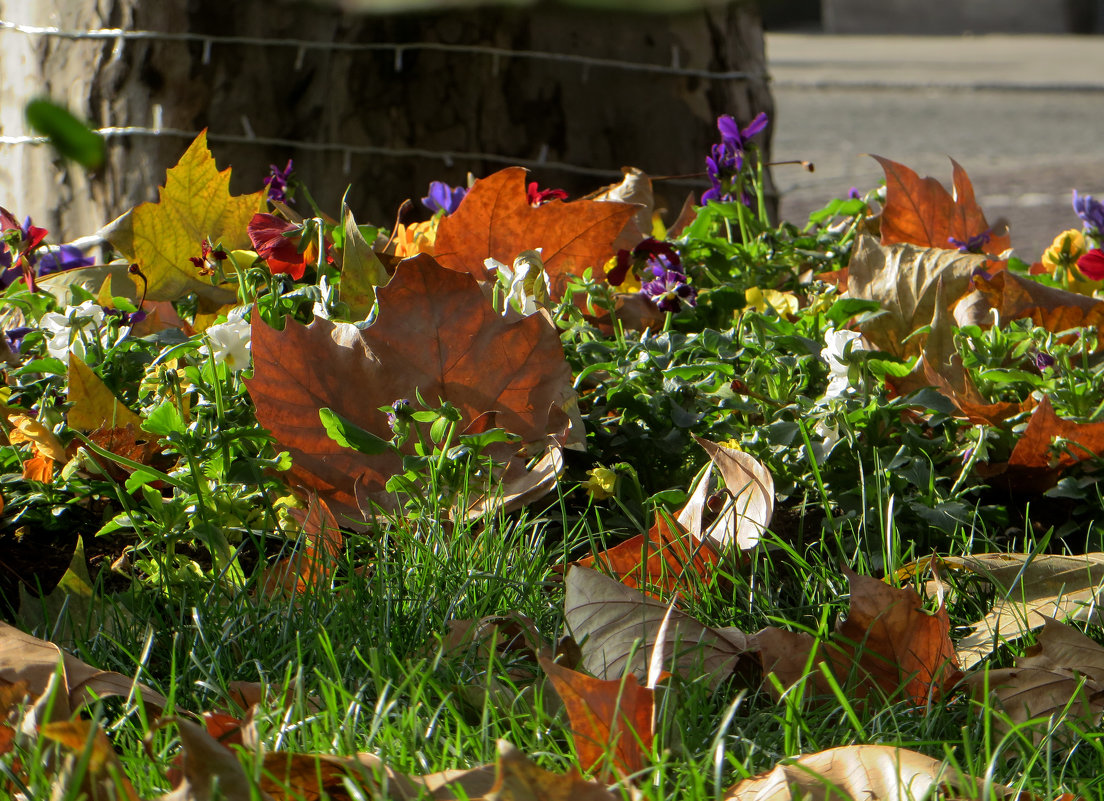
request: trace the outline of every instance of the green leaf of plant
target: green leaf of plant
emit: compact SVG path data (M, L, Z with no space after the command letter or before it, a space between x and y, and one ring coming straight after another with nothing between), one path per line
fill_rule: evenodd
M385 440L358 426L329 408L324 407L319 409L319 416L328 436L340 445L368 455L376 455L387 452L390 444Z
M354 219L351 210L344 208L344 243L339 292L339 299L349 306L350 319L359 320L367 318L375 303L375 287L385 285L389 279L386 269L370 245L364 238Z
M105 156L105 143L102 136L61 106L47 99L36 99L27 104L25 111L27 121L33 130L49 139L51 145L63 156L74 160L89 170L95 170L103 164Z
M142 426L145 431L162 436L166 436L173 433L183 433L186 429L186 424L177 406L171 401L166 400L150 412Z

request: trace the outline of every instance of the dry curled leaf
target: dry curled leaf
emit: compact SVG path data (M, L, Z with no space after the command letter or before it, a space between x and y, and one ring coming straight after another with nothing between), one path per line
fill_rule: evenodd
M1097 726L1104 711L1104 648L1078 631L1052 618L1047 617L1034 645L1009 668L987 670L972 675L966 681L976 692L983 693L986 687L1004 711L1013 725L1018 727L1035 718L1045 722L1033 730L1037 745L1052 725L1051 719L1074 720L1083 728ZM1065 736L1056 737L1057 741L1069 743L1074 733L1066 731ZM996 725L1005 732L1011 728L998 718Z
M25 682L32 697L37 698L47 691L61 660L62 664L62 695L54 702L54 720L67 719L71 712L98 697L141 695L146 703L160 710L167 706L167 699L159 693L119 673L99 670L62 650L52 643L36 638L5 623L0 623L0 680L9 683Z
M863 335L877 347L901 358L907 358L920 353L924 338L911 335L918 329L928 325L934 316L936 302L940 295L950 307L971 288L971 280L976 270L984 268L988 262L985 256L902 244L882 245L870 236L861 236L854 247L848 269L848 296L878 301L886 312L860 325Z
M1010 788L1000 785L987 785L980 779L962 774L944 763L918 752L886 745L855 745L837 748L786 760L769 772L741 781L727 791L724 801L867 801L910 801L933 797L964 798L988 798L980 792L990 787L996 798L1024 798ZM941 788L950 795L942 796L936 788Z
M958 641L957 654L960 663L965 670L974 667L1003 642L1016 639L1044 624L1048 618L1069 619L1100 623L1099 597L1104 588L1104 553L1092 553L1074 556L1046 554L984 553L958 557L939 558L941 568L965 571L976 574L990 582L996 590L996 599L990 612L974 624L974 631Z
M710 540L721 553L729 552L734 545L743 551L754 547L769 526L774 511L774 483L772 474L762 463L747 453L695 436L694 438L710 457L710 463L696 486L691 498L677 517L694 538ZM716 518L706 526L703 522L703 514L710 495L710 477L714 469L719 473L723 484L723 499L720 511Z

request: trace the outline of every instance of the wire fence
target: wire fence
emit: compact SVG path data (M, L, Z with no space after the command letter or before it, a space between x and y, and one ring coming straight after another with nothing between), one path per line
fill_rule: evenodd
M306 53L315 51L340 52L391 53L395 72L402 72L404 53L441 52L462 56L488 58L491 77L497 76L502 61L511 59L552 62L579 66L581 80L585 83L592 69L604 69L649 75L721 81L765 79L765 74L746 71L719 71L681 66L679 48L672 46L670 64L650 63L566 53L510 49L490 46L435 43L334 42L288 38L270 38L107 28L77 30L48 26L34 26L0 19L0 31L40 38L113 42L112 60L122 59L127 42L143 41L199 44L202 48L201 63L208 64L213 47L231 46L236 47L285 48L296 52L294 67L301 70ZM242 134L210 130L207 138L213 142L284 147L304 151L342 154L344 173L350 173L353 156L374 156L435 160L451 167L456 161L469 160L553 170L605 179L622 177L619 170L598 168L548 159L545 145L535 159L492 153L412 147L396 147L346 142L315 142L256 134L247 116L241 115ZM150 125L105 126L95 129L106 138L135 137L174 137L190 141L196 132L161 126L161 108L152 106ZM45 137L29 135L1 135L0 145L14 146L39 145L47 141Z

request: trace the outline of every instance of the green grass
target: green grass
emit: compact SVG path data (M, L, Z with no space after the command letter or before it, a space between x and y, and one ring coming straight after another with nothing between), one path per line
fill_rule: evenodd
M549 643L563 634L561 577L553 569L574 546L605 535L579 526L570 540L549 539L544 521L491 519L450 527L426 521L414 526L398 522L384 534L351 542L333 589L273 602L248 591L140 592L96 598L100 626L76 637L74 652L89 663L136 677L171 697L176 712L232 708L230 681L262 681L276 700L263 708L256 721L257 735L268 749L327 754L376 753L397 771L419 774L494 762L496 739L505 738L547 768L563 773L576 763L569 728L554 692L529 664L534 680L520 681L508 672L518 667L464 648L443 654L437 639L451 621L516 612L531 618ZM842 690L831 699L811 699L801 683L784 691L778 703L760 688L753 677L733 677L714 694L692 676L674 680L658 698L656 738L648 769L633 782L645 798L717 799L734 781L767 770L783 757L857 743L893 744L950 760L969 773L1025 789L1040 798L1054 798L1067 788L1090 798L1104 797L1099 768L1104 742L1099 730L1080 731L1068 722L1057 722L1046 739L1074 738L1053 753L1037 747L1026 728L1000 738L992 727L1000 712L960 694L924 709L892 698L856 705ZM837 567L841 555L850 556L847 534L799 551L778 541L759 549L748 568L731 571L725 592L716 586L690 609L715 625L736 625L749 632L770 624L824 633L847 608L846 584ZM105 725L142 797L168 789L160 777L174 754L171 731L159 731L143 749L150 713L113 699L92 708L90 716ZM13 757L32 767L26 782L32 794L47 795L55 777L42 767L42 740L0 760L10 779ZM964 623L978 608L963 597L951 610ZM857 522L856 537L868 522L881 538L884 520ZM956 541L964 550L974 543L965 531Z

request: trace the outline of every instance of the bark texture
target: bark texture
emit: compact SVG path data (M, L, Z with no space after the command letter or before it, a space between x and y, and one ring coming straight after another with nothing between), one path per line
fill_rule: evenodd
M618 179L621 165L636 165L654 176L700 173L710 144L716 140L715 116L728 112L744 123L761 110L772 113L759 15L752 4L720 5L677 17L589 12L542 3L523 9L484 8L416 15L350 16L300 3L253 0L153 3L123 0L0 0L0 20L72 30L110 28L265 38L266 45L150 40L133 41L73 39L0 30L0 135L26 134L21 108L29 97L45 94L62 101L97 126L155 126L186 131L188 135L110 137L108 163L94 176L58 161L45 146L0 145L0 204L34 219L65 239L83 235L137 203L156 199L156 189L196 132L206 127L219 166L233 165L232 192L257 190L271 163L283 165L290 156L322 208L334 213L347 186L357 219L389 225L401 200L422 196L430 179L462 183L468 172L483 176L515 160L568 163L577 171L546 164L533 168L533 180L578 194ZM310 50L277 41L288 38L323 42L473 45L724 71L753 72L752 80L675 76L562 61L418 49L372 51ZM326 143L403 150L498 154L504 161L317 149ZM687 192L707 185L701 179L661 182L656 188L676 212ZM293 148L221 140L225 135L297 140L304 146Z

